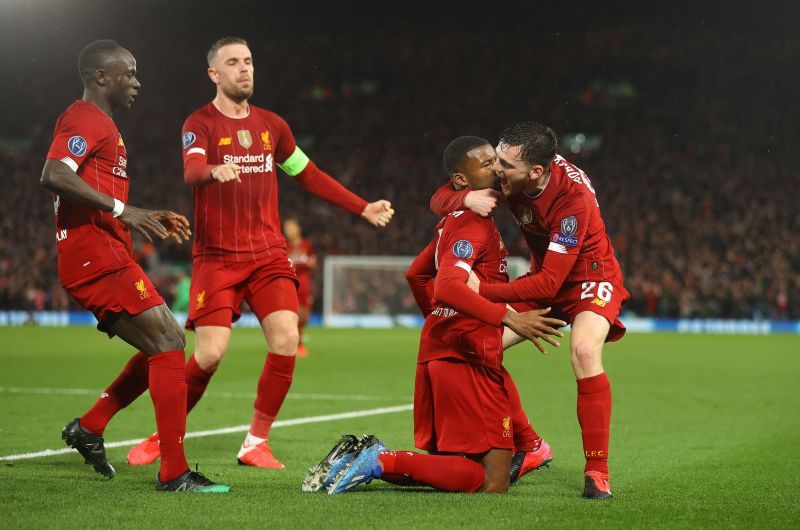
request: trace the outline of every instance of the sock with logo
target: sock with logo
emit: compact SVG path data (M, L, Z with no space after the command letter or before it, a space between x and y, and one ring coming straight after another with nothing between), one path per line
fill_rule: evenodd
M185 434L187 389L185 379L184 350L171 350L154 355L148 358L149 370L150 392L154 407L161 455L159 479L163 482L169 482L182 474L189 468L184 453L183 439Z
M148 367L147 356L142 352L138 352L128 360L127 364L111 385L105 390L92 406L79 420L81 427L95 435L102 436L108 423L115 414L129 405L143 393L148 387Z
M279 355L269 352L263 370L258 383L257 395L254 406L254 413L249 432L256 438L267 439L272 425L291 386L296 360L295 356Z
M442 491L453 492L475 492L482 486L485 479L485 473L481 464L462 456L439 455L430 455L407 451L388 451L380 454L379 459L383 467L380 478L387 481L404 485L413 484L423 484Z
M586 460L585 471L597 471L608 474L608 453L612 398L609 380L604 372L597 375L577 380L578 391L577 404L577 414L582 433L583 446Z
M208 372L202 369L198 364L194 355L191 355L186 363L185 370L185 379L187 386L187 413L192 410L203 395L211 378L215 372Z

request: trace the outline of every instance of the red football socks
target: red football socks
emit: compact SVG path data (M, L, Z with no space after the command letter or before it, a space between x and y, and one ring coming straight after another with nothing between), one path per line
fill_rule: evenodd
M479 463L461 456L430 455L407 451L388 451L380 454L379 459L383 466L381 479L394 483L406 485L416 483L427 485L436 489L449 492L476 492L482 485L485 478L485 473L483 468Z
M253 436L264 439L268 438L270 429L279 411L291 385L296 361L296 357L276 354L269 352L263 370L258 383L257 396L255 402L253 419L251 423L250 432Z
M148 387L148 367L147 356L142 352L137 352L127 363L125 367L112 384L102 393L100 397L86 413L79 420L81 427L95 435L102 436L109 421L116 413L126 407L141 395Z
M185 379L187 386L187 413L192 410L203 395L210 380L215 372L207 372L200 367L196 361L195 356L191 355L187 361L185 367Z
M161 454L160 481L165 482L174 480L189 468L184 453L183 441L185 433L187 388L185 383L184 350L171 350L149 357L149 388L154 407Z
M503 368L504 385L508 396L511 407L512 429L514 441L514 451L533 451L538 445L540 438L534 429L522 405L519 393L516 385L513 379L507 371Z
M612 397L609 381L604 372L598 375L577 380L578 389L577 406L577 413L582 432L583 447L586 459L585 471L597 471L608 474L608 452Z

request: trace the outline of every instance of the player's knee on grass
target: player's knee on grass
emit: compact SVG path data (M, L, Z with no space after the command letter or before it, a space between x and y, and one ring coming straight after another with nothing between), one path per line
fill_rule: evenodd
M479 491L485 493L503 493L507 491L510 485L510 474L512 451L503 449L492 449L479 461L484 468L485 476L484 482Z

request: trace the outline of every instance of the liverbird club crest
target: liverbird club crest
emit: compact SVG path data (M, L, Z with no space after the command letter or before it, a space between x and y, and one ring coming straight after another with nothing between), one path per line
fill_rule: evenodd
M253 143L252 137L249 130L238 130L237 133L237 138L241 146L246 149L249 149Z

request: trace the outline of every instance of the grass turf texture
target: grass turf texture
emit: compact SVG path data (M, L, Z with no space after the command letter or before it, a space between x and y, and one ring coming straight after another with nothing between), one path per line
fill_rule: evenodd
M800 516L798 467L800 340L790 336L630 335L618 344L607 346L605 358L614 396L611 449L612 487L615 497L610 503L581 500L583 458L575 410L575 387L565 346L543 358L527 344L508 351L505 363L519 384L524 404L537 429L553 447L556 456L551 468L527 476L506 495L465 495L437 493L425 488L401 488L378 481L342 496L302 493L298 488L307 468L324 455L341 432L376 433L391 449L413 449L411 412L274 428L270 445L287 470L259 470L236 465L236 454L244 432L187 440L188 459L213 479L234 486L229 495L166 494L152 491L157 466L131 467L124 462L128 447L109 449L109 457L118 474L114 481L103 481L76 453L0 463L0 503L4 527L293 527L380 527L401 528L500 527L642 528L665 527L795 527ZM60 428L89 407L95 396L9 392L8 387L97 389L98 393L118 373L132 350L118 340L109 341L91 328L0 328L0 456L62 448ZM294 384L278 420L411 403L418 330L339 330L311 329L310 357L299 359ZM260 330L235 329L227 358L188 422L189 432L249 423L255 386L266 350ZM146 395L114 418L105 435L107 441L145 437L154 429L151 400ZM360 395L374 398L331 399L312 394Z

